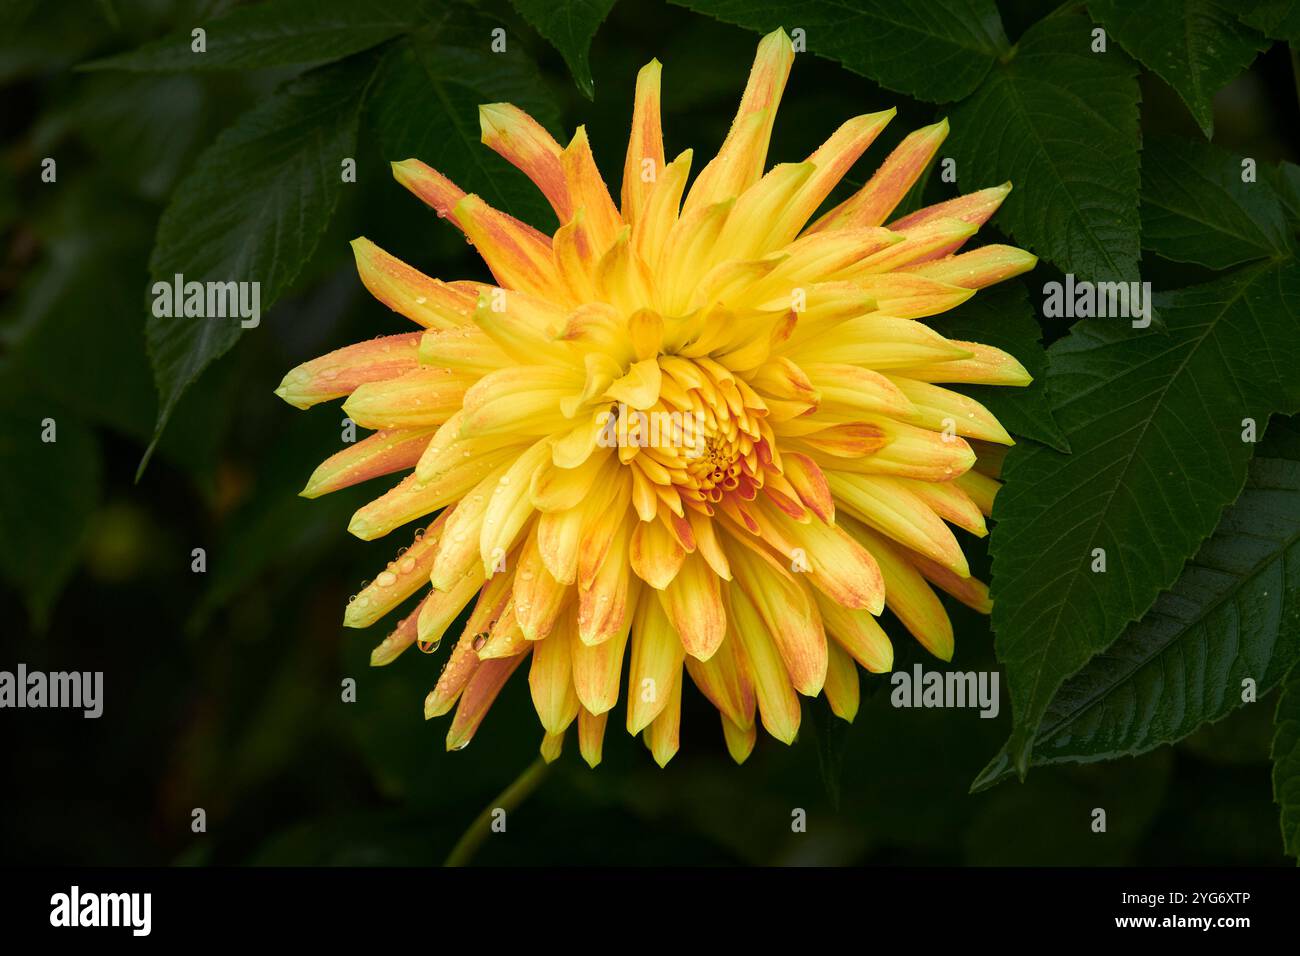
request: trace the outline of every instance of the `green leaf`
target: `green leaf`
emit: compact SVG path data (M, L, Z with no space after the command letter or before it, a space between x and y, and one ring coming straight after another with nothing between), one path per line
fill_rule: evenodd
M427 28L394 45L385 55L375 82L370 113L385 154L393 162L415 157L445 173L467 192L477 193L491 204L545 230L554 220L552 212L536 187L526 177L482 143L477 106L487 103L512 102L553 131L558 129L558 109L547 93L534 64L518 51L492 54L486 44L473 40L474 24L462 21ZM486 24L477 36L486 36Z
M1014 60L995 68L978 92L953 111L951 153L964 191L1011 180L1015 187L999 211L999 223L1020 243L1065 271L1090 280L1135 280L1139 253L1138 88L1135 67L1117 50L1102 55L1090 52L1090 22L1083 16L1050 17L1029 29L1019 43Z
M1013 280L981 291L957 309L939 316L933 322L935 328L947 337L963 341L973 341L999 348L1015 356L1034 378L1034 382L1025 388L972 385L945 385L983 403L1013 435L1031 439L1068 454L1069 442L1055 421L1046 392L1047 359L1040 342L1041 331L1023 285Z
M1300 225L1300 166L1283 160L1276 168L1266 166L1265 171L1273 183L1279 196L1285 207L1286 214L1293 225Z
M1168 83L1183 100L1208 139L1214 131L1212 96L1251 64L1257 53L1268 45L1266 39L1237 20L1237 3L1217 0L1146 0L1141 5L1123 0L1089 0L1088 9L1125 50Z
M1144 146L1142 177L1142 211L1143 247L1172 261L1197 263L1217 270L1255 259L1285 254L1287 247L1287 232L1283 206L1266 175L1251 183L1242 182L1242 159L1211 145L1171 138L1157 138Z
M1033 744L1033 765L1094 761L1142 753L1188 736L1203 725L1223 718L1240 705L1243 679L1253 679L1259 697L1271 690L1300 656L1300 448L1284 449L1269 441L1251 463L1246 488L1170 590L1164 593L1138 623L1131 625L1118 640L1062 685L1046 712ZM1006 748L982 772L972 789L982 789L1013 773ZM1284 422L1270 427L1270 437Z
M1300 6L1293 0L1238 0L1237 8L1243 22L1260 31L1269 37L1294 43L1300 36Z
M171 282L178 273L188 282L231 281L260 283L260 310L264 314L294 280L328 226L343 185L340 163L355 152L359 113L374 66L371 58L363 56L310 73L290 82L222 133L177 188L159 223L149 267L154 281ZM229 350L243 332L240 318L161 317L151 313L145 330L160 401L154 440L141 463L144 467L181 394L207 366Z
M1300 663L1292 668L1284 683L1275 718L1275 733L1272 749L1273 770L1272 775L1274 800L1281 808L1280 820L1285 852L1300 859Z
M406 0L368 0L364 4L351 0L273 0L267 3L238 7L200 26L206 31L205 52L194 52L192 26L128 52L88 62L81 69L156 72L207 70L237 70L288 66L301 67L314 66L339 60L391 39L428 19L431 3Z
M804 30L808 49L888 88L929 102L947 102L962 99L975 90L998 58L1008 54L1008 42L993 0L927 0L925 4L899 3L894 0L808 0L795 6L775 0L673 0L679 5L764 34L779 27Z
M1059 686L1096 654L1105 649L1169 587L1243 485L1252 446L1241 440L1243 418L1264 422L1270 413L1300 410L1300 344L1295 317L1300 310L1300 268L1290 261L1252 267L1210 283L1155 297L1168 329L1135 334L1128 324L1111 319L1085 320L1049 350L1048 384L1055 415L1074 452L1067 456L1040 445L1021 444L1008 453L994 515L996 524L991 543L996 649L1008 678L1015 719L1009 750L1020 773L1027 768L1033 738ZM1106 571L1094 572L1095 548L1104 550Z
M0 461L4 461L4 479L0 483L0 575L21 593L36 628L44 629L51 606L77 564L86 527L100 496L100 454L92 432L82 421L59 406L28 394L14 393L12 381L0 397Z
M510 0L521 16L561 53L577 84L588 99L594 99L594 85L588 60L590 44L597 30L614 6L615 0Z

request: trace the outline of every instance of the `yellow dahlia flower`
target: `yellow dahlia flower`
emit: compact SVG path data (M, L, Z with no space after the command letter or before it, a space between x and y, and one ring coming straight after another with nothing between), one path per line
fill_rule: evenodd
M345 413L373 434L322 463L302 494L311 498L373 477L413 469L400 483L355 513L348 530L368 541L429 515L437 515L347 607L345 625L367 627L421 589L425 595L371 655L384 665L413 644L432 650L467 605L473 609L424 708L428 718L456 709L446 746L465 747L505 682L524 662L550 760L575 720L582 756L594 767L627 666L626 723L663 766L678 750L682 689L687 676L720 713L726 746L738 762L752 752L757 723L788 744L800 726L799 696L825 693L836 714L852 720L858 704L857 664L874 673L891 670L892 646L876 619L886 605L928 651L949 660L954 633L931 585L987 612L987 588L973 577L949 524L983 535L997 481L977 469L972 440L1010 445L1012 439L983 406L936 383L1026 384L1030 377L1012 356L984 345L948 339L916 319L948 311L987 285L1031 268L1036 259L1019 249L993 245L956 253L1000 204L1010 186L990 188L884 223L945 139L946 121L911 133L858 192L808 225L809 219L893 115L894 110L851 118L805 161L764 168L773 120L794 57L790 40L781 30L763 38L733 125L719 152L686 189L692 151L665 163L660 118L660 63L640 71L619 206L601 179L582 127L563 149L535 120L509 104L481 107L483 142L527 174L551 202L561 226L549 237L493 208L414 158L393 165L396 179L472 240L497 284L431 279L362 238L353 243L361 279L376 298L423 328L343 348L291 371L276 393L300 408L346 395Z

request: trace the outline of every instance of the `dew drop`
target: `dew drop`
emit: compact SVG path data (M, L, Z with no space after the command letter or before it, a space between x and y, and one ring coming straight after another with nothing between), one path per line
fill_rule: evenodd
M390 587L397 581L397 577L392 571L385 571L378 576L376 583L381 587Z
M416 563L414 558L408 557L401 564L400 569L403 574L411 573L414 570Z

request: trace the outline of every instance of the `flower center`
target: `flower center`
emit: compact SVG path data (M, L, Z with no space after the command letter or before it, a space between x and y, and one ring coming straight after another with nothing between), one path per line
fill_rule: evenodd
M725 368L707 359L694 361L676 356L661 356L662 382L659 401L645 414L651 426L651 437L635 460L647 478L659 485L671 485L684 500L708 512L729 493L751 501L763 483L763 471L770 458L770 444L761 426L766 413L759 398Z

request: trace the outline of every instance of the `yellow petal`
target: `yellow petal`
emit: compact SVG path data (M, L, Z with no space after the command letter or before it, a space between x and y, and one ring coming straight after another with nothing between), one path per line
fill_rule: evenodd
M561 160L574 211L583 210L587 218L588 228L597 254L603 254L613 243L624 223L610 197L608 189L596 165L588 140L585 127L579 126L569 146L563 151Z
M523 172L547 198L562 223L567 220L573 210L561 163L562 148L547 131L527 113L512 104L496 103L479 105L481 141Z
M659 176L663 174L665 165L660 110L661 65L658 60L653 60L638 72L636 84L635 102L624 171L621 196L622 218L631 225L637 221Z
M604 732L608 718L608 712L595 715L583 710L579 712L578 722L579 746L581 755L590 768L594 769L602 761Z
M417 640L418 632L417 621L426 597L409 613L397 625L372 651L370 657L370 666L383 666L389 664Z
M756 699L751 676L738 640L732 637L724 640L716 652L705 661L688 655L685 660L685 665L694 683L711 703L729 720L739 727L751 727L754 722Z
M617 703L624 656L633 616L630 610L619 619L613 631L601 642L593 645L581 639L575 627L570 633L570 643L575 691L584 708L594 714L604 714ZM634 602L639 593L639 587L633 595Z
M507 552L511 550L521 529L534 512L529 491L534 475L550 456L549 439L542 439L520 455L498 480L485 511L480 539L480 552L486 575L491 576L501 564Z
M784 665L788 683L801 694L814 697L821 691L826 673L826 641L819 613L811 594L776 562L769 558L764 558L741 538L732 535L731 541L741 546L730 545L728 549L736 585L727 589L732 596L732 607L741 606L748 608L753 617L737 622L732 630L741 634L743 644L753 660L752 648L744 632L758 620L763 631L770 635ZM739 602L734 598L738 590L747 599Z
M542 560L536 533L527 535L513 580L514 610L524 638L531 641L540 640L550 634L572 594L571 589L557 581L546 567Z
M533 656L529 674L529 685L534 706L546 731L551 734L560 733L577 717L579 703L572 681L572 668L568 628L562 627L547 638L533 643Z
M1015 444L1013 440L991 412L977 401L959 393L931 384L913 380L899 373L886 376L911 402L915 410L909 421L935 431L1007 445Z
M632 629L627 706L627 729L630 734L638 734L661 713L671 698L674 683L679 677L684 657L682 643L671 626L656 595L651 591L643 590L637 608Z
M668 702L664 708L645 730L645 741L656 763L662 768L677 754L680 744L681 706L681 690L682 680L680 670L671 689Z
M427 276L383 250L368 239L361 237L351 242L360 278L368 291L383 304L428 329L447 330L465 326L474 305L474 296L463 289L460 283L448 284Z
M843 510L892 539L952 569L960 576L969 576L969 569L960 545L941 518L921 499L898 481L888 476L874 475L857 475L831 471L826 477Z
M751 723L747 728L741 728L730 721L726 716L722 715L721 719L723 727L725 741L729 754L737 764L743 764L751 753L756 742L757 730L755 725Z
M472 377L446 370L420 367L383 381L372 381L357 388L343 406L344 413L358 425L365 428L384 429L438 425L459 409L467 390L473 383Z
M871 612L864 610L845 608L824 595L818 594L816 598L823 620L826 633L836 643L850 654L856 662L872 673L887 673L892 669L894 656L891 642Z
M314 498L377 477L412 468L424 453L435 431L433 427L381 430L333 455L314 470L300 496L306 498Z
M274 393L296 408L308 408L320 402L349 395L362 385L396 379L417 368L420 332L382 337L342 348L298 366L287 374Z
M460 701L446 740L447 751L459 750L467 746L476 732L491 705L510 676L526 657L527 653L508 658L481 662L461 694Z
M633 532L629 552L629 560L633 569L638 576L656 590L662 590L670 584L681 568L686 556L685 551L662 519L648 522L639 522Z
M741 647L752 676L761 722L770 735L787 744L792 744L798 732L801 714L800 704L785 665L767 626L742 588L728 588L729 604L729 621L728 640L736 640Z
M916 639L934 655L945 661L951 660L953 649L953 632L950 620L940 601L907 556L910 552L871 530L855 524L851 530L874 554L886 579L887 605Z
M792 43L783 30L777 29L761 40L745 91L730 130L716 157L701 171L686 200L683 213L737 196L761 177L776 113L794 58Z
M828 673L824 690L829 704L833 713L845 721L852 722L857 714L860 698L860 687L856 665L851 657L834 641L828 645L829 655Z
M691 554L686 556L678 573L659 594L666 615L678 634L687 655L706 661L717 651L726 632L726 618L721 591L721 581L701 555ZM638 524L638 528L644 528L646 524Z
M375 579L349 602L344 617L344 627L366 627L387 613L428 582L442 530L451 511L446 508L428 528L416 533L413 543L401 551Z
M858 192L823 216L810 227L810 231L881 225L923 173L948 133L948 121L944 119L937 123L915 131L906 137Z

